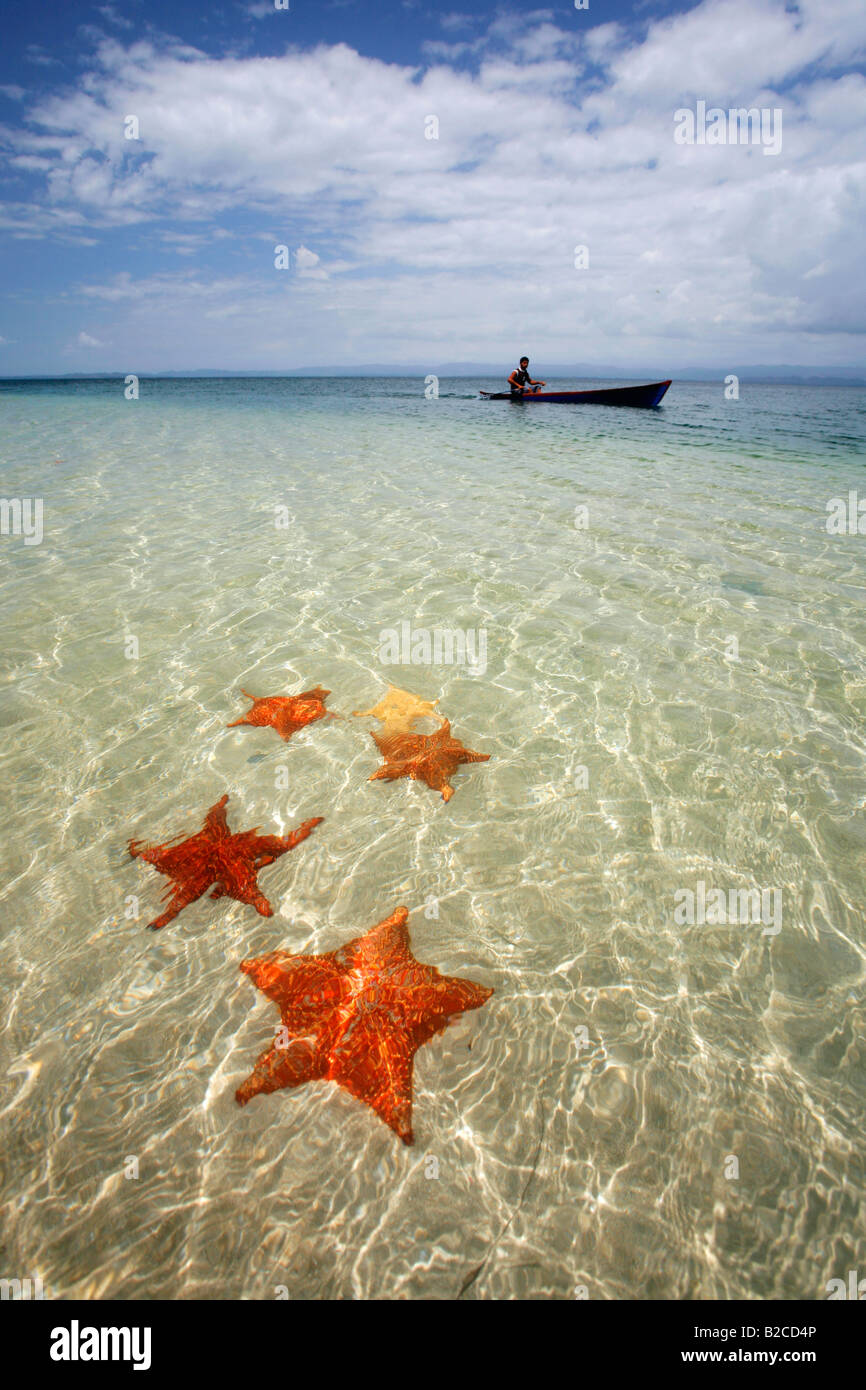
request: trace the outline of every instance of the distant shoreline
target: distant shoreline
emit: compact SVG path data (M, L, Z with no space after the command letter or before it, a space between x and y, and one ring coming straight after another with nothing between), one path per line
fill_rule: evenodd
M145 371L137 373L139 380L306 380L329 379L384 380L422 380L431 374L447 379L487 379L508 375L503 368L404 368L391 370L380 368L310 368L281 371L237 371L217 369L204 369L185 371ZM741 383L753 385L790 385L814 387L866 387L866 377L842 375L808 375L804 372L775 373L770 369L744 368L734 371L730 368L716 370L706 369L670 373L674 382L694 384L717 383L733 372ZM549 380L613 381L632 382L660 379L660 369L641 373L619 369L603 372L596 368L591 372L580 368L546 367ZM31 382L122 381L127 372L118 371L55 374L27 373L0 375L0 383Z

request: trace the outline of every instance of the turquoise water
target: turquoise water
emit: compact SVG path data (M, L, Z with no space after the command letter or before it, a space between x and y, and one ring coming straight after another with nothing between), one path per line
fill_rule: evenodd
M674 384L658 412L480 403L472 381L442 379L438 399L406 380L142 380L140 400L125 401L122 381L0 384L2 496L43 500L42 542L1 535L3 791L0 1275L42 1277L49 1296L152 1298L390 1297L825 1298L828 1279L866 1268L864 893L866 886L866 534L828 534L827 502L865 488L866 391L744 385L740 401L725 401L722 384ZM420 1050L415 1065L414 1148L405 1148L369 1109L327 1082L235 1105L234 1090L273 1036L278 1014L237 967L267 950L329 951L403 904L417 958L495 989L492 1000ZM126 853L127 840L190 833L225 791L231 827L278 832L321 814L314 837L259 874L276 916L204 897L159 934L147 932L166 880ZM459 769L449 804L418 782L368 783L380 760L362 718L391 682L440 703L457 737L491 761ZM270 730L224 727L248 707L239 692L290 693L322 684L342 719L315 723L285 744ZM468 632L485 662L394 665L382 660L383 632ZM678 904L704 890L765 890L766 920L685 921Z

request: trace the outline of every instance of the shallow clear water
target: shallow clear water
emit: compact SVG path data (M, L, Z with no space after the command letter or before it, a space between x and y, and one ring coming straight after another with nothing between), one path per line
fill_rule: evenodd
M478 402L473 381L441 381L439 399L425 400L420 380L143 380L139 401L125 401L122 382L0 384L2 496L44 499L42 544L1 536L3 792L0 1275L41 1275L50 1296L270 1298L281 1284L292 1297L573 1297L582 1285L591 1298L825 1297L826 1280L866 1266L864 895L866 884L866 535L828 535L826 503L865 485L866 391L755 386L726 402L721 385L674 385L659 412ZM325 1082L235 1105L234 1090L273 1035L278 1012L237 969L242 958L271 950L328 951L403 904L417 958L495 988L493 999L420 1050L416 1062L412 1150L349 1094ZM340 715L372 706L390 681L439 702L456 735L491 761L458 770L449 804L417 782L368 783L379 762L368 718L317 722L285 744L270 730L224 728L247 708L239 687L269 695L325 685ZM127 840L191 832L225 791L231 827L281 831L315 814L327 818L309 841L259 874L276 916L204 897L159 934L147 932L166 880L126 852ZM485 634L487 667L383 664L381 632L402 625ZM678 922L677 894L710 888L778 890L781 922Z

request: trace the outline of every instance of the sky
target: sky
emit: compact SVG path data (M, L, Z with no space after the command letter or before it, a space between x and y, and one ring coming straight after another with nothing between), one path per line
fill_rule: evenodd
M281 371L306 366L501 361L506 372L525 351L536 365L601 362L666 374L689 366L796 365L866 369L866 0L591 0L580 10L569 0L549 5L408 0L281 0L44 3L4 9L0 78L0 375L212 369ZM745 143L726 113L742 107L765 113Z

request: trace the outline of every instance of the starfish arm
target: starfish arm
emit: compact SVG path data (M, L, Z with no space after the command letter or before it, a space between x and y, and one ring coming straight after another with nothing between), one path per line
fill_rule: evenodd
M416 973L423 978L410 982L397 1001L401 1021L414 1051L446 1029L455 1017L467 1011L479 1008L492 996L493 990L465 979L443 976L434 967L418 966L416 962Z
M286 1048L273 1047L260 1055L251 1074L236 1091L236 1101L244 1106L254 1095L272 1092L279 1089L292 1088L324 1076L324 1066L311 1039L305 1038L290 1042Z
M241 962L239 967L242 972L250 976L257 988L269 998L278 1004L282 1001L290 972L303 957L296 957L288 952L276 951L261 957L247 959Z
M212 833L222 831L227 831L227 824L225 807L228 801L228 794L224 794L220 799L207 813L204 820L204 831Z
M141 858L162 872L170 871L163 867L168 857L170 842L160 845L151 845L141 841L130 840L128 847L130 855L134 858Z
M452 1019L461 1013L481 1007L493 994L493 989L462 978L445 976L433 967L421 967L429 978L410 990L404 1004L404 1020L417 1047L438 1032L443 1030Z
M382 754L391 761L406 761L422 752L425 747L425 742L430 736L409 733L385 734L378 734L373 732L371 736Z
M419 962L411 951L407 924L408 909L403 905L365 934L350 941L328 958L343 972L360 971L376 988L376 994L392 1017L399 1017L418 1045L442 1029L453 1016L482 1006L493 994L492 989L463 978L444 975L432 966Z
M269 901L259 889L256 879L256 870L247 863L237 863L222 866L217 887L211 897L228 896L240 902L251 906L264 917L273 916L273 909Z
M367 710L353 712L359 717L371 716L385 723L391 706L387 696ZM394 687L389 687L389 696Z
M408 909L401 905L388 917L362 935L352 939L336 951L322 958L331 961L341 971L389 972L395 969L407 969L417 964L409 948L409 936L407 927Z
M385 764L367 779L368 781L377 780L398 780L406 775L403 764L389 763L391 764Z
M280 735L286 741L296 732L308 725L325 717L327 712L322 701L331 693L321 687L290 697L271 697L268 702L274 711L268 720Z
M289 833L286 839L286 849L291 849L304 840L311 834L314 828L323 822L324 817L314 817L304 822L295 830Z
M227 725L228 728L245 725L255 727L266 727L271 721L263 711L255 706L244 715Z
M166 906L163 912L148 925L151 930L161 929L171 921L186 907L203 895L213 881L211 874L205 871L188 877L183 881L170 884L167 890Z
M141 847L137 842L130 842L130 853L135 857L140 857L168 877L181 878L191 865L194 872L203 872L211 862L213 850L212 840L203 832L188 838L179 843L175 843L178 837L159 845L145 845Z
M254 857L255 868L257 870L274 862L292 847L287 843L287 837L273 836L259 836L253 833L251 837L250 844Z
M255 854L255 866L257 870L271 863L309 837L315 827L323 822L324 818L316 817L306 821L285 837L252 835L250 842Z
M408 1146L414 1143L411 1120L412 1112L412 1082L415 1045L406 1032L394 1024L386 1011L374 1008L359 1016L355 1016L332 1051L327 1076L341 1085L357 1098L371 1107Z
M297 956L278 950L265 956L242 961L240 969L251 978L259 990L279 1006L283 1024L291 1034L301 1035L316 1031L338 1007L343 997L341 972L328 956Z
M278 734L284 741L289 741L294 733L298 731L299 725L290 721L276 722L272 725Z
M258 703L257 698L245 690L241 688L241 694L250 701L253 706L254 706ZM228 727L234 727L234 725L244 722L247 716L243 716L241 719L234 721L234 723L227 726ZM252 711L248 711L249 714Z
M267 724L268 720L267 715L260 707L266 702L242 689L241 694L251 702L251 708L242 716L228 724L228 728L246 725L257 727Z
M460 747L459 750L459 757L460 763L474 763L488 761L491 755L482 754Z
M215 876L212 867L212 843L204 831L178 844L173 842L180 837L161 845L149 845L134 841L129 841L129 851L132 857L140 857L173 881L166 889L167 905L163 912L148 925L152 929L159 929L172 920L188 905L203 895L214 881Z
M407 769L409 775L415 780L423 781L427 786L434 790L439 791L446 802L454 795L454 789L449 785L448 778L455 769L456 763L452 765L450 761L446 762L441 755L431 751L428 756L417 760L414 765Z

